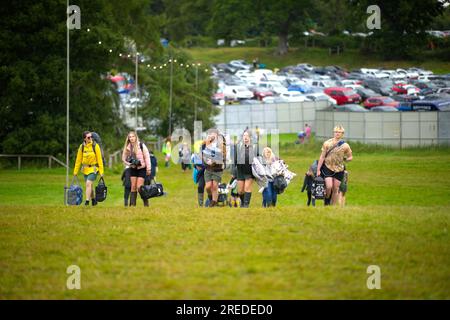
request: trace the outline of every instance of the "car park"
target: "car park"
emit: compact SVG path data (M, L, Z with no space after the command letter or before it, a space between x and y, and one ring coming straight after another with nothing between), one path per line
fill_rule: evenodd
M232 100L249 99L253 98L254 94L244 86L226 86L223 90L224 95L226 100Z
M370 111L366 109L357 104L346 104L344 105L335 105L331 106L329 110L341 112L368 112Z
M371 97L379 96L379 94L372 90L367 88L361 87L363 88L356 88L356 93L360 95L363 101Z
M306 100L305 96L304 96L298 92L294 91L286 91L286 92L281 94L280 97L281 100L287 102L302 102L306 101Z
M450 99L441 99L439 100L417 100L412 103L411 106L412 111L450 111Z

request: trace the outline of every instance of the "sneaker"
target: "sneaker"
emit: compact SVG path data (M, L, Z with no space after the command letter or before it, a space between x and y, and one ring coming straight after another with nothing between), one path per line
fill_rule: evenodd
M97 201L94 199L92 199L92 206L96 206L97 205Z

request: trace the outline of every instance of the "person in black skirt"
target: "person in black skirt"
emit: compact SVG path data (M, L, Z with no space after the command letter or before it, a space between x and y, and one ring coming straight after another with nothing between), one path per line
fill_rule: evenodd
M235 148L234 159L235 164L237 168L238 192L241 202L241 207L245 208L249 208L252 192L252 187L254 178L252 172L252 166L253 158L258 155L251 142L251 133L247 130L243 133L241 142L238 143Z

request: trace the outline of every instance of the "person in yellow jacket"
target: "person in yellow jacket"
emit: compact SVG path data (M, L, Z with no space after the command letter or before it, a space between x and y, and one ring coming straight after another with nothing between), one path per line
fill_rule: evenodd
M74 171L74 176L77 176L80 170L83 173L86 185L86 198L85 205L88 205L92 197L92 204L94 207L97 203L94 194L93 185L97 178L98 173L103 177L104 171L104 167L100 147L96 142L94 151L94 144L91 132L85 131L83 134L83 142L79 147L76 159Z

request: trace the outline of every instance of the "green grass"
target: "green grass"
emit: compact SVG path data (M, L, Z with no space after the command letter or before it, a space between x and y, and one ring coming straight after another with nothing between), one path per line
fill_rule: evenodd
M300 193L304 172L320 151L320 144L282 147L281 155L298 175L279 200L277 208L268 210L261 208L261 195L254 191L250 210L225 208L203 209L196 207L196 191L189 173L183 174L178 165L159 169L159 179L163 183L169 195L151 201L151 207L123 208L120 170L107 171L106 177L109 190L108 200L94 208L62 206L64 178L64 169L0 170L0 299L48 299L271 299L450 299L450 212L450 149L428 149L386 150L380 147L354 146L354 161L349 164L350 177L346 208L306 207L306 194ZM66 290L66 268L73 263L81 267L81 290ZM368 265L378 265L381 269L381 290L367 290ZM292 139L292 135L282 135L280 139L285 146Z
M194 61L206 63L221 63L236 59L244 59L249 62L258 57L260 62L266 64L268 68L273 69L301 63L309 63L320 66L333 65L338 65L350 69L365 67L382 67L392 69L413 67L411 66L421 67L431 70L438 74L450 73L450 62L446 62L437 60L417 61L394 61L386 61L365 55L361 54L358 50L347 50L343 54L330 56L327 49L317 48L291 48L288 54L281 56L274 55L274 48L242 47L240 48L195 48L185 49L192 57Z

